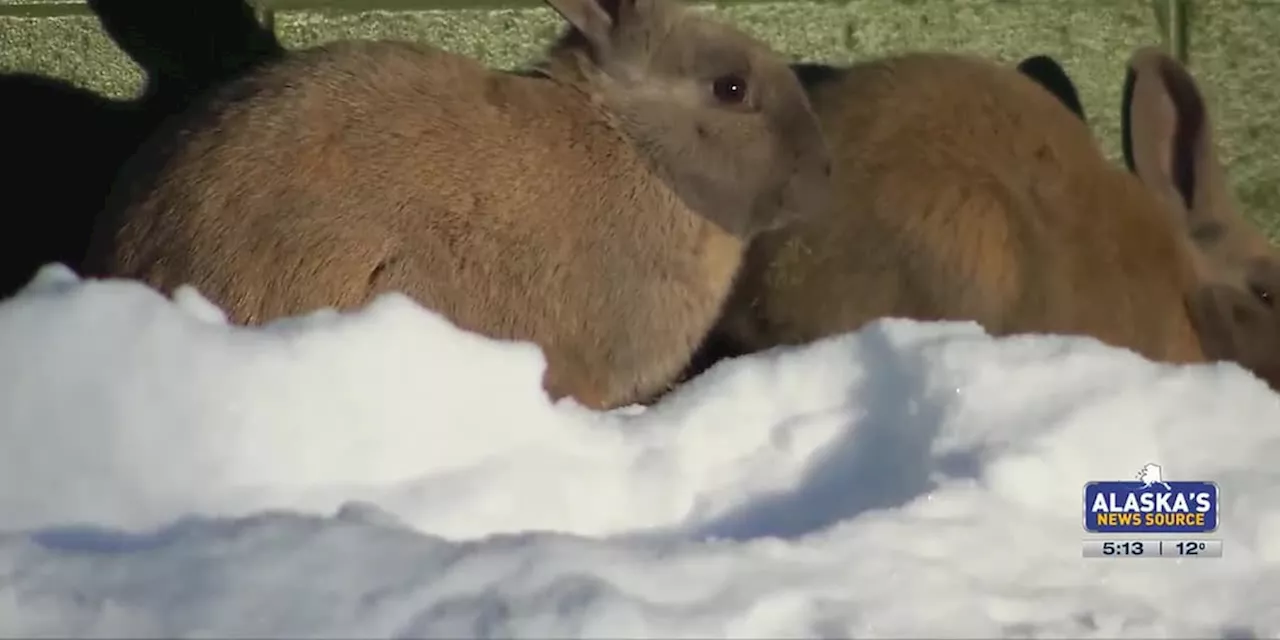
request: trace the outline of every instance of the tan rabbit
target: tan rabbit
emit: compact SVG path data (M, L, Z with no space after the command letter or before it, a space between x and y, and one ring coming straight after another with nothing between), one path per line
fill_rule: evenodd
M802 343L859 328L866 322L888 316L933 320L975 320L995 335L1027 332L1089 335L1164 362L1235 359L1275 386L1280 384L1280 319L1273 302L1280 283L1275 254L1261 233L1237 213L1213 149L1208 116L1194 80L1177 62L1151 48L1134 54L1126 82L1126 141L1138 178L1107 161L1081 117L1052 92L1011 67L964 55L921 53L871 61L843 69L798 64L828 138L834 161L835 205L829 215L762 235L754 242L718 329L709 337L693 367L706 367L716 359L780 345Z
M297 53L228 87L160 133L126 167L96 233L88 263L95 274L140 279L165 292L189 282L241 323L257 323L322 307L353 308L381 292L402 291L463 327L492 337L533 341L549 359L544 385L554 399L570 395L591 408L617 407L655 394L678 374L717 316L751 236L827 207L830 164L823 139L802 87L779 55L740 32L669 0L547 0L571 24L533 73L505 73L433 47L395 42L340 42Z

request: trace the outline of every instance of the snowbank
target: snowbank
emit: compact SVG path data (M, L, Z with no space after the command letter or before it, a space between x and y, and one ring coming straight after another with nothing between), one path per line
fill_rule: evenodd
M462 331L400 296L385 296L357 314L318 313L255 329L227 327L218 311L190 290L171 301L134 282L79 282L64 269L49 268L21 295L0 305L0 635L390 637L794 637L871 636L1280 637L1280 398L1235 365L1165 367L1090 340L1055 337L990 338L973 324L877 323L858 333L723 363L654 407L598 414L566 402L550 404L538 387L544 360L533 345L494 342ZM1217 480L1221 488L1223 559L1081 559L1080 487L1089 480L1130 478L1146 462L1158 462L1175 479Z

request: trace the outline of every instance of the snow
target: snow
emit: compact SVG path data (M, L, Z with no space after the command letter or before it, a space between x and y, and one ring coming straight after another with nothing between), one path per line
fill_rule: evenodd
M1133 637L1280 637L1280 397L1236 365L1163 366L1085 338L1032 336L992 339L973 324L883 320L853 334L722 363L654 406L595 413L566 400L553 405L539 389L543 360L537 347L470 335L399 295L387 295L352 313L319 312L253 329L226 325L219 310L188 288L169 300L135 282L78 280L65 268L51 266L0 308L0 636L125 637ZM1222 559L1082 559L1081 492L1087 480L1127 479L1153 461L1172 479L1213 480L1221 487Z

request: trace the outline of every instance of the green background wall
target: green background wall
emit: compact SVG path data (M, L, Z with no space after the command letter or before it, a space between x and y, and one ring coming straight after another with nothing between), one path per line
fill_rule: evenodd
M794 0L767 2L722 2L707 6L782 50L801 58L837 62L910 49L944 49L976 52L1011 62L1036 52L1057 56L1076 81L1093 127L1114 158L1118 158L1118 106L1125 58L1136 45L1167 43L1183 55L1201 82L1216 121L1219 144L1245 210L1276 238L1280 238L1280 115L1280 4L1278 0ZM502 67L516 66L532 58L560 24L556 16L533 0L261 0L257 2L288 46L307 46L334 39L386 37L429 41ZM116 49L81 3L64 0L0 0L0 71L39 71L117 96L132 95L141 79L138 70Z

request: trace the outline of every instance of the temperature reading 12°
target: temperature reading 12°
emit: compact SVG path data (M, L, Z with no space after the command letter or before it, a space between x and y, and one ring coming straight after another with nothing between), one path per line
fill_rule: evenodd
M1192 540L1162 541L1161 557L1198 558L1222 558L1222 540L1211 540L1199 539Z
M1088 558L1222 558L1222 542L1218 540L1198 539L1170 540L1148 539L1113 540L1089 539L1083 541L1082 556Z

